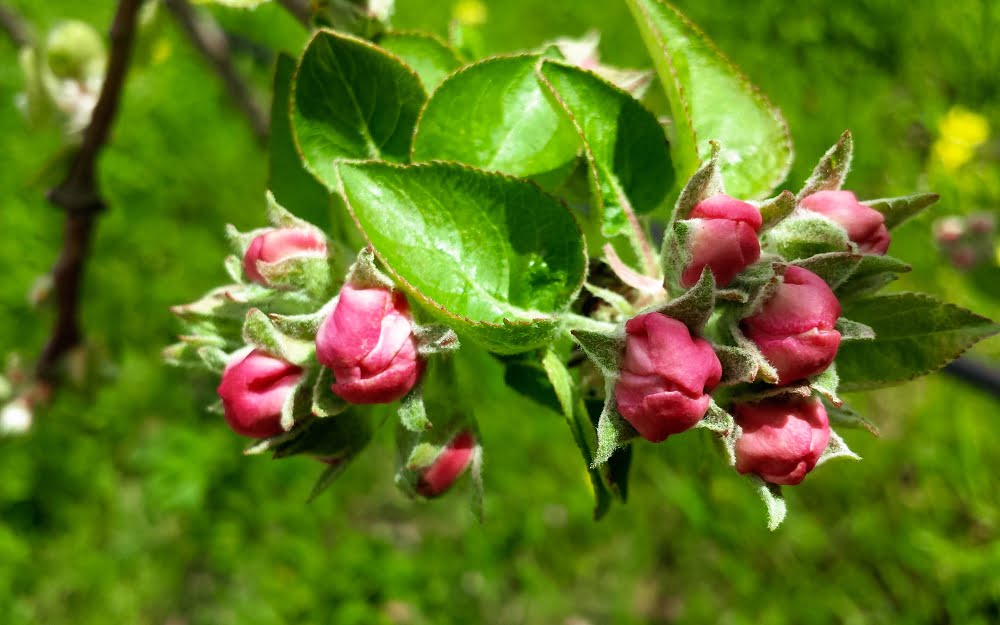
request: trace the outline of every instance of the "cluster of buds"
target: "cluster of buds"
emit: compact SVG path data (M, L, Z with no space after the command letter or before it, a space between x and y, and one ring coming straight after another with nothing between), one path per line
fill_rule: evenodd
M898 211L914 211L933 202L931 195L863 203L851 191L841 190L852 150L848 133L824 157L798 196L788 192L758 203L727 196L718 167L718 149L682 192L664 246L664 293L674 293L638 311L614 331L574 330L578 342L604 373L607 383L606 403L598 429L597 465L606 461L634 435L655 443L698 426L715 430L724 441L736 472L753 475L766 490L800 483L813 468L832 456L854 456L830 427L829 409L840 409L834 363L842 341L873 339L871 328L841 318L840 293L850 297L879 287L893 277L879 273L880 263L899 262L884 257L890 243L887 205ZM875 268L859 278L856 269L864 263ZM620 260L609 255L609 265L620 274Z
M59 24L50 31L43 46L22 48L18 57L25 80L25 91L17 96L17 105L30 123L41 123L53 111L58 113L68 139L79 140L93 113L104 78L107 55L102 38L98 32L87 23L71 20Z
M998 256L996 241L996 219L991 213L977 213L966 217L956 216L943 217L934 222L933 231L936 243L952 265L958 269L968 271L982 265L995 263Z
M345 254L316 227L294 217L269 198L272 226L245 234L229 229L236 254L226 264L236 284L216 290L197 302L174 309L193 332L165 353L170 362L222 371L218 392L226 422L235 433L258 440L247 453L272 450L276 457L306 453L327 464L333 475L372 438L371 417L363 407L402 401L404 410L423 413L421 383L429 355L458 347L454 332L435 327L423 328L415 324L408 300L377 267L371 249L364 249L344 277ZM413 493L427 498L443 494L469 465L469 450L477 449L473 427L465 427L451 440L440 441L428 455L426 440L413 443L423 445L423 461ZM430 426L425 416L410 424L417 432Z

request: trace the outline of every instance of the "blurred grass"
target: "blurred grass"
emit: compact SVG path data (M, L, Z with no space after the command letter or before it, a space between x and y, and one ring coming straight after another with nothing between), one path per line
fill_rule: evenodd
M177 330L166 309L223 281L224 223L251 228L262 222L267 159L211 73L167 21L146 32L149 54L130 77L112 144L101 159L101 182L112 204L100 223L87 279L84 321L93 352L89 381L62 393L27 437L0 440L0 624L265 624L290 622L343 624L820 623L994 623L1000 621L1000 564L997 400L939 376L852 399L883 429L881 440L853 430L844 436L865 461L830 463L789 493L790 518L777 533L766 532L762 505L718 457L706 432L693 432L658 446L638 445L630 502L594 525L585 472L561 419L495 385L484 385L478 413L487 450L487 524L475 523L460 492L428 506L408 503L392 487L394 454L389 427L333 490L308 506L303 501L320 466L307 458L276 462L241 457L243 442L203 409L215 389L160 364L159 352ZM936 214L997 210L1000 192L998 165L1000 6L988 0L872 0L739 3L689 0L679 3L787 114L799 156L788 183L793 189L845 127L852 129L858 150L849 186L865 198L934 189L944 195ZM0 353L37 354L47 332L52 312L32 310L24 296L36 277L46 272L60 244L61 216L42 199L49 179L40 174L59 142L57 130L28 132L12 101L22 82L8 41L0 42L0 233L0 267ZM504 52L600 27L608 63L647 66L637 33L619 2L487 2L484 35L489 51ZM942 261L931 242L929 216L898 229L893 252L916 265L899 287L930 291L995 318L999 304ZM931 155L939 119L956 104L988 119L994 135L969 164L948 170ZM306 34L274 6L253 12L215 11L227 28L269 49L299 50ZM41 32L59 18L80 17L104 29L114 5L111 1L13 3ZM445 32L453 3L398 0L396 25ZM496 364L469 349L467 374L477 384L498 379ZM269 83L267 65L243 55L239 64L262 89ZM1000 352L995 338L978 351L986 357Z

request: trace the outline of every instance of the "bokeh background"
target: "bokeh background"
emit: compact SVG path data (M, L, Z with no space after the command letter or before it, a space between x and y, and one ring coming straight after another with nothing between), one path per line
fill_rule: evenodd
M790 516L778 532L767 532L762 504L717 455L709 434L701 431L637 449L629 504L592 523L589 483L562 418L499 387L487 387L478 414L486 447L486 524L476 523L461 492L428 505L408 503L393 487L394 455L389 428L329 492L308 506L304 500L321 466L305 457L278 462L241 456L244 443L203 407L213 398L214 386L162 365L159 352L179 330L167 310L223 281L224 223L248 229L262 224L268 158L209 67L165 13L144 31L111 144L100 161L100 180L112 208L101 218L86 279L84 321L90 349L76 361L76 376L23 437L0 439L0 623L185 625L301 623L422 625L487 623L562 625L664 623L1000 623L1000 399L942 374L852 399L882 430L879 440L862 431L843 432L863 462L833 461L787 492ZM846 127L854 133L857 155L848 186L867 198L930 190L942 193L940 205L894 233L894 253L916 266L895 288L929 291L994 319L1000 316L995 258L961 271L934 245L934 216L999 211L1000 193L1000 4L991 0L758 0L676 0L785 112L799 154L788 184L793 190ZM60 245L62 215L44 201L44 191L58 176L59 128L28 129L13 100L24 83L11 42L0 38L0 357L31 362L47 335L53 312L26 295L50 266ZM532 48L553 37L601 29L604 61L628 67L650 66L624 4L615 0L398 1L394 25L446 34L449 20L479 21L489 52ZM210 9L236 41L237 65L265 98L275 51L300 52L306 31L275 5L253 11ZM111 0L9 1L41 34L61 19L76 17L105 30L115 7ZM975 349L975 357L1000 367L1000 343L994 338ZM476 380L501 379L485 360ZM664 109L655 84L646 103Z

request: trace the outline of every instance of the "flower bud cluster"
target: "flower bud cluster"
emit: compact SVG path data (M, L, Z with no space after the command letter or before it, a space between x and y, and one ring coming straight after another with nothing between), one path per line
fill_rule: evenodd
M780 388L759 395L768 398L758 401L735 401L730 408L741 433L733 448L736 469L776 484L797 484L816 465L831 435L823 402L798 390L828 369L836 357L842 337L836 326L842 310L836 295L822 277L799 265L776 263L773 256L768 259L777 272L770 286L749 304L735 309L734 331L743 336L762 360L762 375ZM626 321L624 348L613 393L618 412L642 437L655 443L695 426L707 415L713 391L720 385L724 370L712 344L684 323L659 312L646 312ZM693 204L679 230L684 262L676 277L683 288L696 287L705 269L710 270L718 288L741 288L740 276L762 258L761 230L765 220L757 206L719 192ZM855 253L885 255L890 239L883 214L859 202L851 191L821 190L803 197L787 210L797 209L799 215L819 214L843 230Z
M966 217L952 216L941 218L934 222L933 230L935 241L941 251L955 268L964 271L968 271L982 265L990 264L998 257L996 239L996 220L991 213L976 213Z
M416 385L425 365L418 354L409 307L403 294L386 286L364 285L349 281L334 299L315 336L315 357L319 364L331 370L335 380L330 389L336 396L352 404L375 404L395 401L403 397ZM284 406L304 375L304 368L258 349L248 348L235 354L224 370L218 392L222 399L227 421L236 433L256 438L265 438L282 433L281 417ZM269 278L274 268L297 259L327 257L326 238L314 228L268 228L254 236L245 249L241 265L247 280L266 287L275 286Z

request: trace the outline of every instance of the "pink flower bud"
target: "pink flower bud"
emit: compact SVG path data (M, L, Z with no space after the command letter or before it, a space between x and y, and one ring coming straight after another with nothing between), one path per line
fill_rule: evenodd
M679 321L658 313L647 313L630 319L625 327L627 333L624 357L615 393L619 413L646 439L656 443L693 426L706 414L710 400L708 393L719 384L722 372L721 365L711 345L704 339L692 336L686 325Z
M734 406L733 411L737 424L742 428L742 434L735 444L736 468L739 473L755 473L766 481L776 484L793 485L800 483L808 472L813 469L826 447L830 436L830 429L827 414L821 402L814 399L795 399L779 398L752 404L742 404Z
M934 223L933 228L934 236L939 244L945 246L953 244L960 240L965 233L966 225L965 221L959 217L952 216L939 219Z
M359 288L347 283L341 290L337 304L321 325L316 336L316 351L319 362L333 370L336 381L331 387L334 393L349 402L356 404L388 403L401 398L413 388L422 372L424 365L417 352L417 346L412 333L412 319L407 301L401 292L380 287Z
M802 208L824 215L844 228L850 240L857 244L862 252L872 254L885 255L890 243L890 235L885 225L884 216L879 212L859 202L852 191L821 191L804 198L801 202Z
M327 247L325 239L320 233L306 228L284 228L282 229L270 229L254 238L248 246L243 259L244 272L249 279L262 285L269 286L268 281L259 271L259 263L277 263L295 257L303 256L326 257Z
M834 326L841 313L841 306L829 286L817 275L801 267L789 266L785 272L783 281L757 313L741 321L741 329L748 338L755 343L769 363L777 370L780 385L821 373L834 361L839 345L841 336Z
M468 467L471 462L476 445L474 436L470 432L466 431L457 435L442 451L430 466L424 469L417 481L416 490L420 495L429 498L438 496L446 492Z
M217 392L222 400L227 422L233 431L241 435L256 438L266 438L283 432L280 422L282 407L288 395L303 376L302 368L255 350L248 352L238 352L226 366Z
M693 208L689 217L693 226L690 247L692 260L682 273L681 282L683 286L690 287L698 281L705 266L711 269L718 286L727 286L736 275L760 258L760 246L757 234L763 224L759 210L750 204L723 194L719 194L700 202Z

